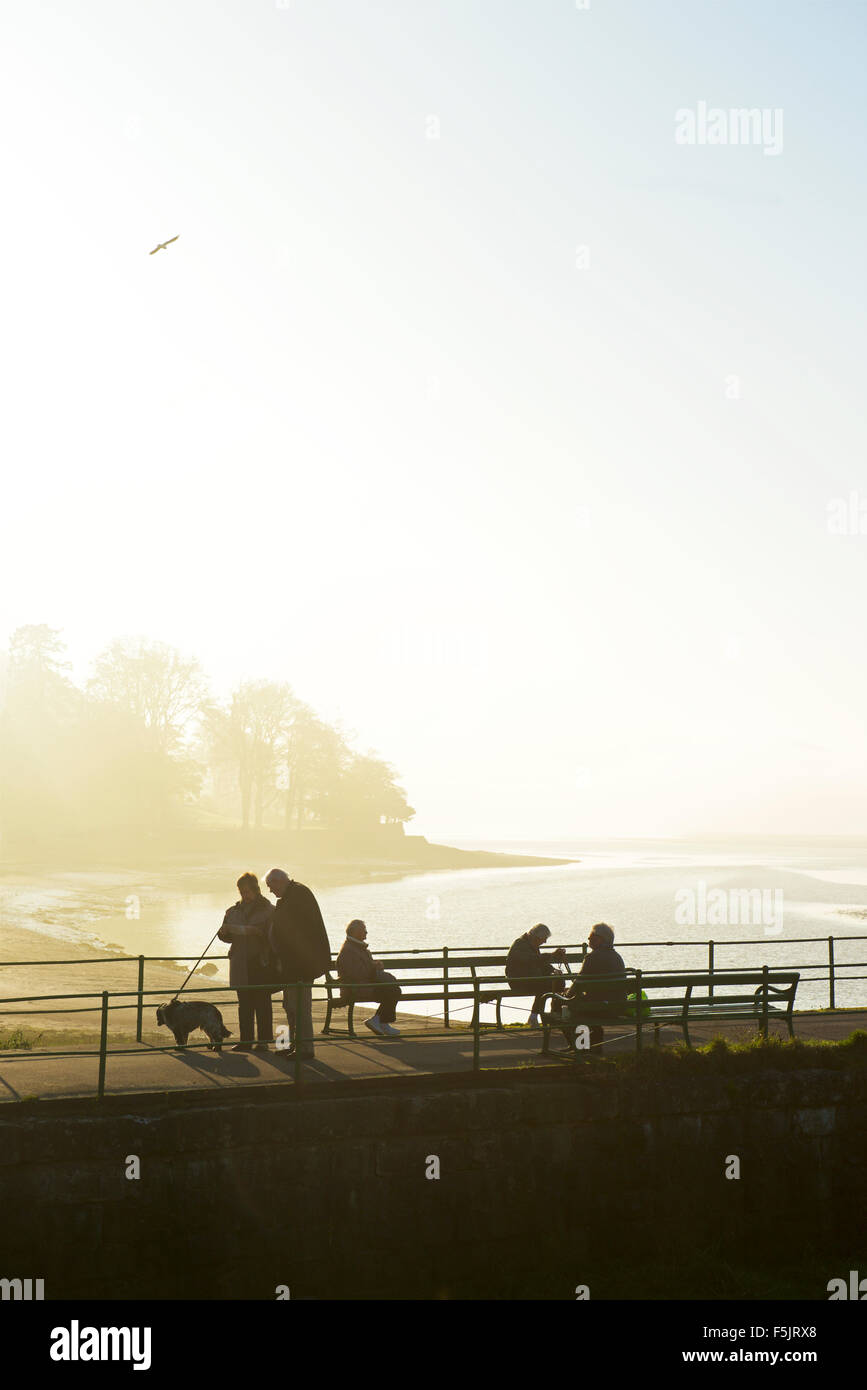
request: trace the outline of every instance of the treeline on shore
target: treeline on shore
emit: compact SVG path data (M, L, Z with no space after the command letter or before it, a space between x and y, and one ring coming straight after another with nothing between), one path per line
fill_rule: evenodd
M0 832L8 846L88 836L122 837L236 825L246 832L278 827L293 834L319 828L341 835L372 835L387 827L398 834L415 813L392 767L373 752L358 753L342 729L323 720L283 681L241 679L228 700L217 700L198 661L161 642L138 638L116 638L97 656L83 685L73 682L61 632L44 624L17 628L0 663Z

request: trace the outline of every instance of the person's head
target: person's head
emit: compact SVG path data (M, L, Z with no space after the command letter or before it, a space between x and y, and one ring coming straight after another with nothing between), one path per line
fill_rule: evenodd
M551 934L550 929L544 924L540 923L531 928L527 935L536 946L541 946L547 941Z
M247 902L254 901L260 894L260 890L258 878L252 872L246 872L237 880L237 885L242 901Z
M266 877L266 883L269 890L273 895L279 899L286 893L290 882L289 877L283 869L275 868L270 871Z
M605 948L612 948L614 943L614 932L611 927L604 923L598 923L593 926L588 937L588 943L592 949Z
M346 937L363 942L367 935L367 930L366 925L361 919L353 919L348 925L346 929Z

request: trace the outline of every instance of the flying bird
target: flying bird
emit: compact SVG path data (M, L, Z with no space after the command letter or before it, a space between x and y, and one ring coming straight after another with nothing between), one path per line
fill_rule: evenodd
M164 243L159 244L148 254L152 255L161 249L164 249L178 239L179 234Z

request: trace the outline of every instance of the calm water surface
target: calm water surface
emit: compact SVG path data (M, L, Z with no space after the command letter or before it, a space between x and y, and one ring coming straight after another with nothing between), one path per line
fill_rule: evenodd
M556 867L448 871L337 887L321 887L309 880L318 895L333 948L338 947L349 919L363 917L374 953L464 947L505 946L536 922L546 922L556 943L583 943L594 921L608 921L627 964L647 969L699 968L707 963L707 938L716 941L715 966L792 965L803 970L798 996L799 1007L827 1006L827 938L867 938L867 843L779 842L602 841L594 843L475 844L479 847L549 855L580 856L580 862ZM203 891L200 874L192 891L188 878L139 880L123 875L80 875L2 890L2 909L7 919L52 935L70 946L81 939L155 957L194 956L205 948L227 905L236 899L232 869ZM853 963L867 960L867 940L837 939L837 1005L867 1003L867 980L856 981ZM692 893L696 906L716 904L717 920L682 920ZM730 920L738 894L750 890L753 917L744 924ZM757 941L751 947L726 945L745 938Z

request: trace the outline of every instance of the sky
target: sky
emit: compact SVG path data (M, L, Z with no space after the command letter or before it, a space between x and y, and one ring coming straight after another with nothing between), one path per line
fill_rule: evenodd
M520 838L748 833L867 834L867 667L863 624L867 513L862 367L865 357L864 4L761 0L379 0L369 7L352 0L37 0L0 9L3 224L0 645L25 622L62 628L78 678L112 637L145 634L198 657L222 696L241 678L276 678L396 766L418 814L410 829L436 837ZM774 140L679 143L677 112L755 108L776 122Z

